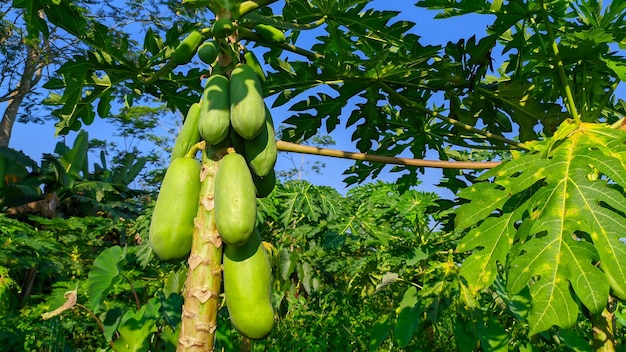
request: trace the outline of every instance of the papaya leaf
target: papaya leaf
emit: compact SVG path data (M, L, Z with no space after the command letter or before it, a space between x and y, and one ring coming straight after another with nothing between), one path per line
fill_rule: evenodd
M461 267L461 274L474 292L488 286L495 280L498 262L507 266L506 289L513 295L529 286L532 299L528 319L532 335L544 331L555 325L565 328L573 326L579 314L579 301L593 313L599 313L606 305L610 289L618 298L626 298L626 246L619 240L626 231L626 198L623 191L626 186L626 132L602 125L565 121L551 138L533 144L535 153L518 156L481 176L481 180L493 180L476 184L460 194L471 201L458 208L456 223L462 227L474 226L459 244L458 250L474 250ZM506 193L512 200L507 202L502 199Z
M173 271L166 276L164 285L163 292L166 298L173 294L179 294L182 292L187 276L187 267L181 267L179 270Z
M120 270L125 261L126 253L126 248L123 249L119 246L114 246L104 250L94 261L93 266L88 275L90 301L94 312L98 312L100 304L104 301L107 295L116 283L121 279Z
M428 259L429 255L420 249L421 248L415 247L409 257L407 257L406 264L408 266L413 266L427 259Z
M482 288L491 285L494 281L498 271L497 266L497 262L504 264L510 249L510 245L514 237L515 233L514 223L518 217L517 213L513 212L499 217L491 217L485 220L480 226L473 229L462 239L457 248L460 252L479 247L483 247L483 250L475 252L465 260L460 270L460 275L464 277L469 290L475 293Z
M142 268L144 268L148 266L150 261L152 258L152 249L149 243L144 243L138 246L136 254L138 262Z

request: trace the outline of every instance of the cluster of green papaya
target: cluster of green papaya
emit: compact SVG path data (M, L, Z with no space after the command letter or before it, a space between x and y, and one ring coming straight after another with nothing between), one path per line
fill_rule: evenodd
M274 314L271 299L271 268L268 254L257 229L257 198L264 197L272 193L276 180L274 169L277 156L274 127L271 114L264 102L261 83L263 74L255 58L249 52L243 55L243 61L235 66L229 74L214 73L208 77L201 100L191 106L174 146L170 165L165 175L155 206L149 232L149 240L154 253L161 259L166 261L183 259L190 253L194 227L194 219L198 210L200 186L200 165L189 151L200 141L204 141L207 150L212 150L220 159L215 177L214 202L215 224L224 246L223 257L223 280L226 303L233 326L243 335L252 339L260 339L269 335L274 323ZM209 41L199 46L198 54L202 60L215 62L218 50L213 41Z
M220 168L224 168L223 164L236 164L229 159L238 159L238 164L246 167L252 181L253 196L260 198L265 197L270 194L274 187L276 179L274 168L277 156L273 120L269 109L265 106L261 90L260 79L253 65L247 64L250 60L236 66L232 71L229 78L221 74L214 74L209 77L206 83L199 112L198 122L200 139L204 140L210 148L219 149L231 148L229 154L221 161ZM227 235L226 243L230 242Z
M276 182L274 170L277 154L272 116L264 103L260 79L252 66L242 62L232 70L229 78L219 74L213 74L207 79L200 110L199 129L201 137L208 145L227 147L227 153L221 159L215 179L214 209L217 230L225 246L223 260L223 278L226 303L233 326L241 333L251 339L261 339L268 335L274 325L274 315L271 300L271 270L269 258L256 227L257 217L256 198L267 196L272 190Z

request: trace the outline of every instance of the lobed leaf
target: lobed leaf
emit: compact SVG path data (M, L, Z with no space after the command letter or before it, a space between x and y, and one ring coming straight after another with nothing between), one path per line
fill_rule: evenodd
M626 245L619 240L626 231L626 199L624 195L626 162L626 133L603 125L582 123L577 125L568 121L563 124L553 137L534 144L535 153L522 155L485 174L481 179L492 178L491 182L478 183L460 193L461 197L471 201L458 208L456 222L459 227L474 226L461 241L457 250L473 251L463 264L460 272L469 288L474 292L491 285L496 277L498 263L507 267L506 277L509 294L515 294L529 286L532 299L532 307L528 317L531 333L544 331L555 325L565 328L570 327L576 322L579 312L578 300L592 313L598 313L606 306L609 292L621 298L626 297Z

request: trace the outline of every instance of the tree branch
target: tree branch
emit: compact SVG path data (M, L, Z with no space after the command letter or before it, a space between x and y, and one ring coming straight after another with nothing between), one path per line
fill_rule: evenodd
M13 126L16 120L19 109L24 99L35 82L40 78L36 76L38 71L38 51L31 45L26 45L27 55L19 84L11 94L7 100L8 104L2 116L0 123L0 146L8 146L11 137Z

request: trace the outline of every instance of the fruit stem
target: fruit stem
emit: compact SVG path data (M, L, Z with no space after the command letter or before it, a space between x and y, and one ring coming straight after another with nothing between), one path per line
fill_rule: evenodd
M214 197L215 176L218 168L218 163L212 160L203 151L202 156L201 183L198 212L194 221L195 225L190 255L188 259L189 269L183 295L184 299L182 314L181 330L178 341L177 351L213 351L217 326L217 313L219 308L222 273L221 267L222 261L222 243L216 228L215 222L213 197ZM201 142L191 148L203 147L205 145Z
M275 43L265 39L260 36L256 33L247 28L240 26L238 29L239 33L239 39L251 41L271 47L274 47L289 51L303 56L311 60L319 59L324 57L323 55L300 48L292 44L288 43Z
M308 23L304 23L290 22L282 21L273 17L265 16L259 13L251 13L247 15L246 20L248 20L273 26L279 28L283 29L302 30L307 30L314 29L320 26L326 22L327 16L325 15L321 17L315 21Z
M200 141L192 146L188 152L185 155L186 158L194 158L198 151L204 151L206 144L206 142L204 141ZM203 161L205 157L203 154Z
M156 80L160 78L165 74L171 72L174 67L176 67L176 64L173 59L170 59L166 64L153 74L150 76L144 79L142 79L142 82L147 84L155 82Z
M544 0L538 2L541 6L541 14L551 46L556 62L556 67L562 88L565 95L566 105L569 112L574 120L579 124L582 122L574 100L571 83L565 71L564 63L556 40L554 34L553 28L549 18L548 10Z

